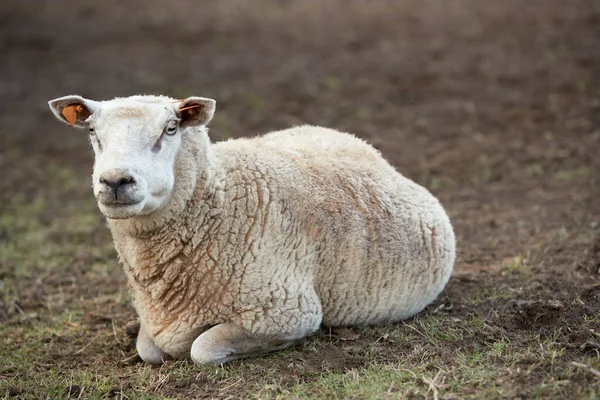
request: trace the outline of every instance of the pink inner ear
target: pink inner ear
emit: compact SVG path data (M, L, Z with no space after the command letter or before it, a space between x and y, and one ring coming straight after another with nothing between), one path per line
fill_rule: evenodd
M203 105L199 104L194 104L196 105L187 106L189 107L180 108L179 111L184 111L190 109L201 107L203 107Z

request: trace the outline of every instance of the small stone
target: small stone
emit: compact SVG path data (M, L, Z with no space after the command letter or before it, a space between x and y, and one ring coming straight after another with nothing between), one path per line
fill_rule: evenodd
M563 308L564 306L564 304L559 300L549 300L548 302L548 306L552 309L558 310Z

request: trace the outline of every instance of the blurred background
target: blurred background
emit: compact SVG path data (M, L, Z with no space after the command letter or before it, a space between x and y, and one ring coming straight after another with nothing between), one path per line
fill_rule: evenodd
M214 141L258 134L307 122L351 132L374 144L404 175L429 188L445 205L456 228L459 250L456 271L443 301L454 305L452 319L475 313L515 342L531 343L523 321L551 321L535 329L578 333L568 339L578 349L588 341L600 297L596 284L600 267L599 102L600 19L597 0L507 0L501 1L443 0L213 1L159 0L3 1L0 6L0 272L0 383L7 394L24 395L34 376L44 390L68 390L48 377L72 376L75 365L89 372L91 363L115 363L129 352L122 327L133 316L125 280L91 190L92 153L85 133L56 122L46 104L48 100L71 93L98 100L137 94L163 94L178 98L195 95L217 99L217 112L209 133ZM560 356L566 370L570 361L595 354L580 350L569 353L567 345ZM592 387L588 376L580 375L567 390ZM556 313L546 308L546 301L558 299L563 305ZM517 393L529 387L516 379L507 393ZM72 355L98 333L99 338L84 352ZM165 384L155 392L170 395L180 392ZM61 365L63 373L47 372L42 365ZM431 350L442 365L457 362ZM550 378L542 373L528 383L534 386ZM119 353L111 347L115 339L124 341ZM343 372L348 353L338 354ZM225 378L214 387L226 387L230 382ZM321 343L320 351L338 351ZM584 299L580 305L571 305L574 298ZM361 359L350 366L369 364ZM497 317L499 309L510 318Z

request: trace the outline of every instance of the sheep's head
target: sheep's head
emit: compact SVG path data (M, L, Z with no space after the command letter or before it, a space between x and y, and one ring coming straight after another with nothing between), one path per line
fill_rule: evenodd
M178 101L166 97L142 96L115 99L110 101L98 102L85 99L79 96L66 96L49 101L49 106L57 118L72 126L88 130L95 155L94 171L92 176L94 193L101 211L108 218L121 219L150 214L164 205L171 193L174 185L174 167L177 154L182 142L182 137L195 127L206 125L214 115L215 101L207 98L193 97Z

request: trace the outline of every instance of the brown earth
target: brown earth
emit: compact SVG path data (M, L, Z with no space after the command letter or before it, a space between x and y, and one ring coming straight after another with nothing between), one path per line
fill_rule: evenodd
M89 180L93 158L84 135L55 122L45 102L59 96L77 93L96 100L141 93L163 93L178 98L194 95L216 98L219 108L210 133L214 140L252 135L306 122L353 132L374 144L405 175L430 189L447 207L457 234L459 251L455 273L443 295L422 315L398 327L371 328L339 333L326 331L297 345L293 350L250 361L254 367L241 370L224 368L224 378L203 370L178 378L149 368L150 395L196 397L248 397L257 392L286 397L291 388L332 372L359 371L403 359L407 366L427 362L450 379L459 375L450 368L462 351L475 351L493 343L510 343L512 351L530 354L510 363L491 359L489 368L498 368L496 397L592 397L599 394L600 333L600 84L599 3L590 0L422 1L235 2L83 1L26 2L9 0L0 4L0 213L0 321L4 338L0 356L6 360L28 347L41 350L34 359L24 363L0 361L0 394L28 397L33 386L88 368L106 368L122 382L98 395L111 397L140 386L130 375L139 367L124 327L134 316L107 232L92 202ZM482 326L476 333L442 343L422 331L434 322L446 330L476 318ZM485 396L485 382L457 381L456 386L438 385L440 397ZM43 338L27 333L69 312L80 330L71 336L45 329ZM556 353L549 362L532 355L549 339ZM69 394L87 393L85 383L70 384ZM404 396L434 396L420 381L421 388ZM398 341L390 331L407 335L416 330L410 341ZM573 372L560 378L557 371Z

